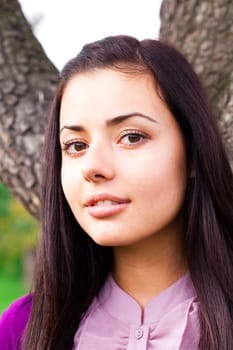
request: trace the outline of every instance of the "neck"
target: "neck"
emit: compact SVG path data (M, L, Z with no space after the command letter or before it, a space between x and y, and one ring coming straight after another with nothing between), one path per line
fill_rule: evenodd
M145 305L150 299L158 294L180 278L187 270L187 266L182 247L182 241L179 235L173 235L163 232L162 234L158 233L144 241L132 246L115 247L113 250L114 254L114 265L113 276L118 285L126 292L130 295L144 308Z

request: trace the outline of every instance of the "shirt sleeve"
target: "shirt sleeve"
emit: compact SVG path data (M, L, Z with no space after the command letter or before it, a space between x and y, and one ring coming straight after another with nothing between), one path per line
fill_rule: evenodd
M20 350L20 346L25 328L27 324L29 317L31 309L32 297L30 294L19 299L12 303L8 309L4 311L0 319L0 350Z

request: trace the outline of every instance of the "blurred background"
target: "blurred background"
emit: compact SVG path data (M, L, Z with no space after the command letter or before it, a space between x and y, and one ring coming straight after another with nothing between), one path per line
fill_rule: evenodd
M42 45L46 53L58 70L62 68L66 61L78 53L84 44L110 35L123 34L133 35L138 38L154 38L158 37L160 23L159 16L160 5L162 0L120 0L116 3L106 0L96 1L92 0L86 1L69 0L65 1L45 0L36 1L30 0L20 0L19 2L26 17L32 27L34 33ZM14 300L29 291L31 287L36 246L39 234L39 223L28 212L23 206L0 181L0 313Z
M0 183L0 265L0 312L5 309L10 302L20 296L27 292L31 284L33 270L34 254L39 230L39 226L36 220L30 216L26 210L19 201L15 199L4 185Z

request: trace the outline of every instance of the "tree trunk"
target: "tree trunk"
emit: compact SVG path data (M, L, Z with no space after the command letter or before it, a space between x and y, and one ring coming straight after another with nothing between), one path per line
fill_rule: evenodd
M46 56L41 46L35 38L33 34L30 26L26 20L17 1L15 0L0 0L0 179L24 204L27 208L34 216L39 217L40 191L40 179L41 149L43 144L45 124L47 114L48 104L55 90L56 81L58 74L56 69Z
M168 40L180 49L186 56L192 64L195 70L200 77L207 90L213 109L215 115L218 119L225 141L231 163L233 166L233 0L227 0L164 0L161 9L161 22L160 37L165 40Z

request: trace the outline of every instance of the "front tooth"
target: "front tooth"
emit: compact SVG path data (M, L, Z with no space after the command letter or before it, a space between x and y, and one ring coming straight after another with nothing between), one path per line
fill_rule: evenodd
M109 206L115 204L115 203L110 200L101 200L97 202L96 205L97 206Z

